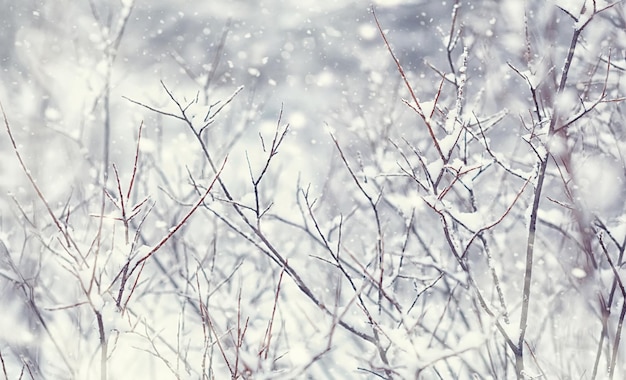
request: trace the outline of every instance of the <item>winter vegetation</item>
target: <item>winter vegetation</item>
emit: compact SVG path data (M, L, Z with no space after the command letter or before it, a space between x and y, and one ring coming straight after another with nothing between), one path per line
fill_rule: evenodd
M0 19L2 133L0 159L0 379L622 379L626 374L626 349L622 340L626 308L626 25L626 7L621 0L496 1L480 0L343 2L321 1L104 1L3 1Z

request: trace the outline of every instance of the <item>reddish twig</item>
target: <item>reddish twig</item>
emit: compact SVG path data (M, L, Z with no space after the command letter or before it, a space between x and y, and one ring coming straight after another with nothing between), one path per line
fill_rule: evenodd
M139 271L135 279L135 281L132 287L129 295L124 305L124 309L126 308L135 289L147 260L163 246L187 221L195 212L209 194L220 175L226 163L227 159L226 157L218 170L212 181L205 192L189 211L181 220L181 221L174 226L166 236L143 257L139 259L125 277L129 278L139 267ZM118 299L118 304L120 304L120 299ZM125 282L123 278L122 284Z
M72 240L70 236L62 226L61 223L52 210L49 204L25 163L20 153L10 127L5 110L1 102L0 103L0 109L2 112L6 130L11 142L14 151L22 169L40 200L41 200L53 222L64 238L68 247L72 246L77 249L76 245Z
M372 12L378 29L390 54L391 55L402 78L416 107L417 112L425 123L433 143L441 159L445 161L445 156L439 144L429 120L428 120L412 87L408 80L400 62L394 53L391 47L376 15L374 7L372 7Z

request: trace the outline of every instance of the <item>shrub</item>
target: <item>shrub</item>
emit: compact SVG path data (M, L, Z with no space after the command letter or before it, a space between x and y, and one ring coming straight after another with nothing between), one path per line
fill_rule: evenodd
M351 8L337 8L308 22L306 31L264 9L259 20L277 19L291 39L284 43L246 23L248 8L238 8L238 19L223 20L221 35L182 13L161 20L162 30L147 34L136 27L150 24L155 11L127 1L118 6L69 6L63 17L73 17L85 33L74 40L77 56L53 55L39 66L50 40L67 53L72 29L49 21L58 16L50 7L37 11L50 35L33 28L15 32L17 41L35 46L21 60L35 80L21 89L23 97L2 102L7 141L3 159L10 182L2 217L0 297L3 305L0 361L5 378L353 378L619 378L625 372L620 339L626 308L622 271L624 247L623 74L624 4L592 1L518 4L490 2L439 4L374 8L359 13L355 27ZM162 45L169 54L162 73L148 72L138 51ZM84 94L72 87L66 102L57 74L72 66L82 68ZM270 98L273 86L284 97L289 85L311 91L297 114L287 100ZM317 73L306 72L307 52L318 52L326 67ZM263 38L284 48L269 60L255 43ZM27 117L45 123L45 128L28 127ZM148 46L125 36L147 36ZM325 86L334 92L324 103ZM245 59L262 64L245 67Z

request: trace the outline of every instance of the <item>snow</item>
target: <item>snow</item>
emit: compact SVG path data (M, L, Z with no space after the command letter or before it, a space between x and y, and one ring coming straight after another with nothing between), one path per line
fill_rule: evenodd
M248 74L249 74L254 77L259 77L261 75L260 71L256 68L251 67L251 68L248 69Z
M441 158L424 123L402 100L411 98L367 5L329 0L240 2L124 2L75 3L15 2L0 15L1 100L26 169L22 169L4 129L0 145L0 326L0 350L10 378L17 378L28 360L36 378L100 378L100 332L95 317L102 316L107 344L107 378L228 378L237 360L240 378L516 378L513 355L496 323L517 344L530 215L536 192L541 191L533 250L534 264L525 345L525 372L551 378L587 376L603 325L615 335L619 312L598 318L598 299L608 300L614 274L598 247L600 238L622 273L618 246L626 234L623 104L612 100L584 113L603 92L619 98L624 84L617 52L625 50L623 32L612 24L623 11L623 3L592 19L579 43L564 91L553 88L573 33L593 16L589 1L531 2L462 2L452 26L453 1L379 0L373 4L379 22L417 99L445 157ZM256 189L250 179L262 174L277 125L290 128ZM118 169L127 211L147 199L125 226L112 164ZM550 137L547 128L555 111L565 120L582 117L561 133ZM227 155L228 161L205 203L192 207ZM494 274L510 307L510 325L498 313ZM590 268L579 246L588 238L600 265ZM542 189L537 188L540 159L549 159ZM451 53L446 52L452 27L462 34ZM540 124L526 78L536 92L543 120ZM138 263L174 230L175 234L147 260ZM240 206L257 207L269 210L261 217ZM604 83L608 53L613 51L608 82ZM137 130L144 122L136 167ZM178 222L192 210L194 214L177 230ZM579 20L574 21L554 6L561 6ZM112 40L123 29L118 51ZM36 190L24 174L33 175ZM103 196L103 186L116 201ZM610 362L603 351L599 363Z
M458 220L462 224L472 231L477 232L482 228L488 225L483 214L479 212L473 212L469 213L465 212L457 212L453 214L454 218Z
M449 134L442 139L441 138L438 142L441 149L444 153L446 155L452 150L457 142L458 138L458 134L455 134L452 128L454 128L453 124L455 123L453 119L449 119L451 124L449 126L450 134Z
M373 40L378 36L378 31L375 26L374 26L370 24L360 24L358 28L358 31L361 38L368 41Z
M577 279L582 279L588 276L585 270L581 268L572 268L571 272L573 277Z
M614 161L601 157L586 157L576 161L575 175L577 186L577 194L588 209L597 212L608 212L623 204L626 199L623 190L626 179L623 171L623 167Z

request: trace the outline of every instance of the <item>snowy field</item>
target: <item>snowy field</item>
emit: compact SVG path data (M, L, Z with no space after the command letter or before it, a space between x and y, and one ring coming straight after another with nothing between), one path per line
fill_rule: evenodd
M626 350L621 338L626 311L626 257L626 7L623 1L561 0L325 1L141 1L0 0L0 101L4 115L0 145L0 379L620 379L626 377Z

